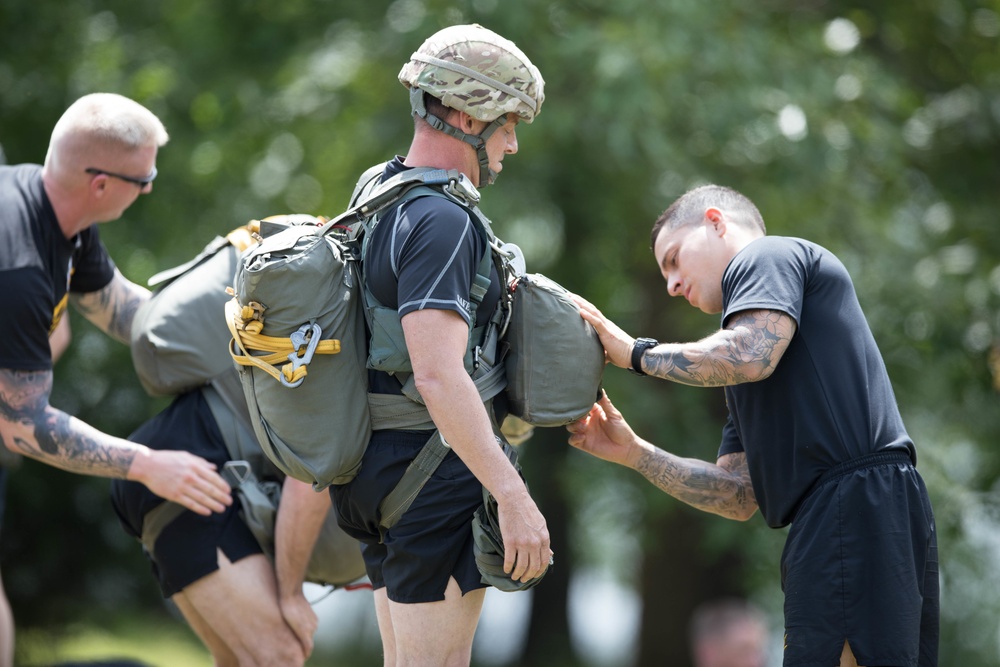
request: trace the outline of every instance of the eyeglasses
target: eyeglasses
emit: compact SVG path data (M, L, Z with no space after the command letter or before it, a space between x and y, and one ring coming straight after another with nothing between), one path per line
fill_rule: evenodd
M95 168L89 168L85 169L86 173L97 175L104 175L116 178L136 185L143 189L154 181L157 175L157 170L155 166L147 177L141 179L112 172Z

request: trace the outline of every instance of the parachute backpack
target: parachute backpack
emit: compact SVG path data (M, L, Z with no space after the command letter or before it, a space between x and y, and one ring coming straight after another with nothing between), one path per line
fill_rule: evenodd
M190 391L200 391L211 411L230 459L221 472L233 489L240 515L267 556L273 559L275 523L281 492L281 474L264 454L251 427L240 381L227 352L230 332L221 318L240 253L254 244L261 222L255 221L212 240L194 259L153 276L148 283L154 294L139 307L132 325L130 346L135 369L143 387L151 396L173 396ZM366 574L357 543L338 526L332 510L323 523L305 573L305 580L319 584L348 587ZM165 501L144 515L141 542L151 557L162 530L186 509L177 503ZM305 218L291 217L298 222Z
M422 196L442 196L468 208L479 195L460 172L435 169L412 169L375 187L358 203L333 220L321 224L261 225L261 243L242 254L234 277L233 298L224 306L231 337L230 353L239 370L254 429L265 453L284 473L319 488L348 482L356 475L373 429L435 429L411 382L404 383L404 395L368 394L367 367L406 373L393 350L406 349L398 319L381 312L373 315L371 355L365 330L366 298L359 267L366 223L378 213L407 199ZM499 359L487 359L479 383L484 401L502 391L506 382ZM491 254L486 253L486 272Z
M255 242L252 236L258 229L252 224L235 229L225 236L216 236L193 260L156 274L147 282L154 295L141 305L136 313L131 330L130 348L134 367L141 384L149 395L159 397L176 395L205 384L215 377L232 371L232 364L224 351L228 343L228 330L217 320L228 298L225 288L230 283L236 267L239 253Z

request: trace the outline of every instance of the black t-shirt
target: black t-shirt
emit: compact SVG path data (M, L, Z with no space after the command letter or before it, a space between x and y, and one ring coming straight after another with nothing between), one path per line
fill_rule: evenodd
M454 202L436 196L426 196L407 201L383 214L370 239L364 267L365 280L374 297L386 307L396 308L401 317L411 312L424 309L453 310L470 324L470 289L486 247L468 211ZM491 267L491 285L476 314L477 325L485 323L493 313L500 295L500 284L495 265ZM374 373L372 390L381 393L399 393L399 383L382 373ZM386 165L383 181L408 169L398 157Z
M770 527L780 527L792 522L797 505L822 473L838 464L881 450L906 450L915 461L914 446L903 425L885 365L859 303L850 276L841 262L828 250L802 239L769 236L753 241L732 259L723 276L723 325L734 313L754 309L767 309L785 312L797 322L797 331L773 374L765 380L725 387L729 416L718 455L745 451L753 487L762 514Z
M52 369L48 337L58 324L66 309L69 292L86 293L102 289L112 280L115 267L100 239L96 227L92 226L68 240L63 235L51 204L43 188L40 166L36 165L0 166L0 312L4 313L0 339L0 368L35 371Z

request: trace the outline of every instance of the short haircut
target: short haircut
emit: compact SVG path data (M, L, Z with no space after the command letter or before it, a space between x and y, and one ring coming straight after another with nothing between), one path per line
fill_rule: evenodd
M68 132L81 132L110 144L118 144L125 148L137 148L150 145L163 146L169 139L166 129L156 115L137 102L126 97L111 93L93 93L79 98L64 112L54 128L53 133L54 138Z
M764 221L758 209L751 200L734 189L719 185L709 184L688 191L676 200L656 219L651 232L651 247L655 246L656 240L660 233L665 230L669 233L683 226L694 224L701 222L705 209L714 206L725 212L730 220L749 228L766 233Z
M446 123L445 119L454 109L445 105L440 99L423 91L423 102L426 113L439 119ZM414 111L412 115L416 127L421 124L430 125L425 118L423 118Z
M68 167L75 170L95 154L124 154L148 146L163 146L169 139L166 129L157 116L141 104L121 95L110 93L93 93L79 98L64 112L53 129L45 162L54 168Z
M442 119L450 113L453 109L447 106L438 98L424 92L424 102L427 112Z

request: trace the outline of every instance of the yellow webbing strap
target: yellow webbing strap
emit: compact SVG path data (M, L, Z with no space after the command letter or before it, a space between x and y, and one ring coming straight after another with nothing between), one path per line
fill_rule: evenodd
M259 228L259 221L252 221L249 224L235 229L226 235L226 238L234 248L241 252L257 242L252 235L254 230L251 227L255 222Z
M286 383L294 383L304 378L307 374L307 364L295 365L290 359L289 354L302 352L294 347L290 338L274 337L248 331L246 327L256 320L244 318L244 309L239 304L236 297L227 302L225 308L227 321L233 341L229 351L235 363L244 366L254 366L269 374L276 380ZM321 341L315 346L314 354L338 354L341 349L340 341L335 339ZM255 355L251 352L266 352L262 355ZM281 362L287 362L278 367Z

